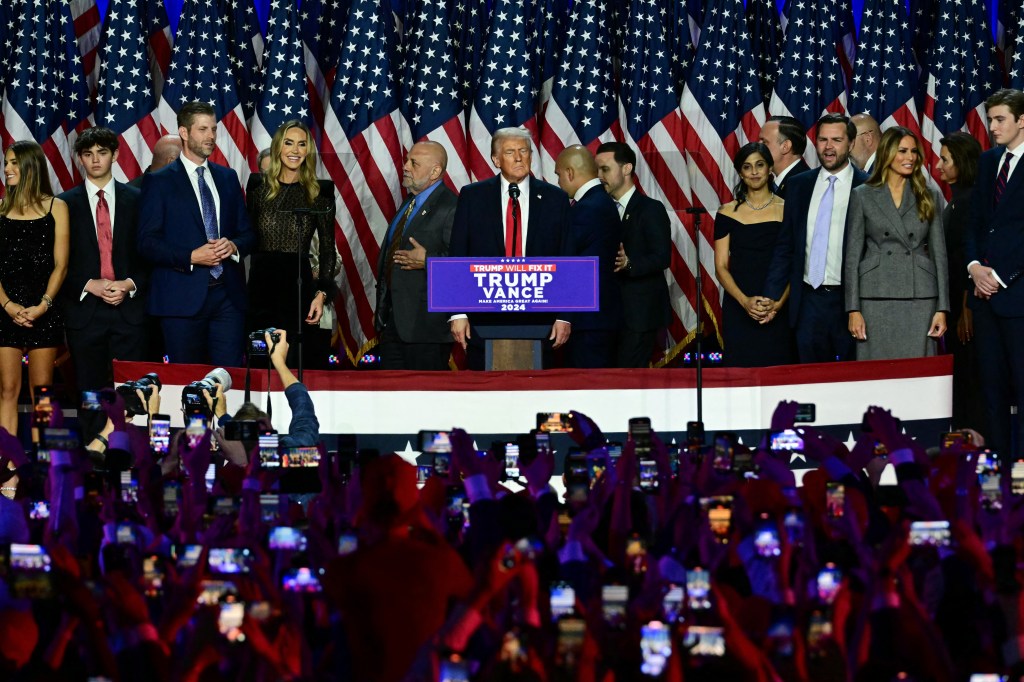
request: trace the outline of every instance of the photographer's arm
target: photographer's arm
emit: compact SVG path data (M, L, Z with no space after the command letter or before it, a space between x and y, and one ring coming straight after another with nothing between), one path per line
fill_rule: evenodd
M292 417L287 436L287 446L313 446L319 442L319 423L316 417L313 403L306 388L295 376L287 366L286 361L289 348L286 330L275 330L280 339L275 344L268 333L266 337L267 346L271 349L270 359L280 378L292 413Z

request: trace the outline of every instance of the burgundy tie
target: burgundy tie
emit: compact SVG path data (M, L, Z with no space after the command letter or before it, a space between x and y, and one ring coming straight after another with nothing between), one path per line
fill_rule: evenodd
M1013 154L1007 151L998 176L995 189L995 204L998 205L1005 189L1008 179L1011 159L1013 158Z
M103 190L99 190L96 214L97 237L100 256L100 272L101 278L113 281L116 278L112 261L112 233L109 209Z

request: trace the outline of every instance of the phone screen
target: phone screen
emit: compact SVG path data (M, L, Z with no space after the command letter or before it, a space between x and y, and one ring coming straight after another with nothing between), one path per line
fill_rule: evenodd
M628 599L628 587L625 585L605 585L602 589L602 611L605 623L613 628L624 628L626 624L626 614Z
M651 621L641 627L641 650L642 656L641 673L648 676L656 677L662 675L672 654L671 631L666 624L659 621Z
M218 630L229 642L244 641L245 637L241 632L243 621L245 614L245 604L241 602L220 603L220 610L218 620Z
M52 595L51 568L51 560L49 555L40 545L12 543L10 547L9 565L11 573L11 591L13 596L20 598L48 598Z
M818 573L816 584L817 597L825 604L831 604L835 599L841 586L842 580L842 573L834 564L830 562Z
M787 429L782 431L773 431L770 435L770 447L773 452L803 453L804 447L804 440L793 429Z
M439 682L469 682L470 678L468 662L456 655L442 659L439 666Z
M830 481L826 485L826 499L827 513L830 518L842 518L845 511L845 488L843 484Z
M731 520L733 497L728 495L700 498L701 506L706 518L715 541L722 544L728 543L731 527Z
M647 492L653 492L657 490L659 485L657 465L655 460L647 459L641 459L639 462L639 484L640 490Z
M635 445L635 450L638 458L642 458L650 452L651 442L650 438L651 428L651 423L649 417L638 417L629 419L629 436Z
M911 523L909 534L909 545L919 547L949 547L951 539L949 521L916 521Z
M556 582L551 584L550 591L550 607L553 620L557 620L563 617L572 615L575 611L575 591L567 582Z
M706 626L688 626L683 647L689 648L691 656L722 657L725 653L725 642L723 632L723 628Z
M667 622L672 623L677 622L684 607L684 591L682 586L678 585L671 585L663 598L662 604L664 617Z
M33 443L40 443L40 434L39 429L47 427L49 424L53 409L51 401L52 386L36 386L34 394L36 399L33 415L32 430L32 437Z
M306 537L301 531L293 527L278 526L272 529L269 536L269 548L275 550L304 551L306 548Z
M451 452L451 447L450 434L445 431L419 431L419 450L423 453L430 453L434 454Z
M161 565L160 557L156 555L151 555L143 558L143 588L145 596L153 598L160 596L163 592L163 585L165 577L164 571Z
M689 608L696 611L709 609L711 607L710 598L710 571L697 567L686 571L686 592L688 599Z
M150 423L150 446L153 452L159 456L167 454L169 448L170 428L170 419L169 415L161 414L154 414Z
M1013 495L1018 496L1024 495L1024 459L1019 459L1014 462L1011 471L1011 491Z
M543 433L568 433L572 431L571 425L568 412L550 412L548 413L537 413L536 418L536 428Z
M211 572L219 574L236 574L249 572L250 553L248 549L240 548L214 548L209 551L208 565Z
M206 430L206 420L204 416L200 414L192 414L188 416L188 421L185 432L190 447L195 448L202 439Z
M165 481L163 492L163 505L165 516L176 516L180 507L180 502L181 488L180 483L173 481Z
M138 482L134 478L130 470L120 472L120 489L122 501L127 504L134 504L138 502Z
M518 443L508 442L504 444L504 462L506 479L518 479L520 475L519 460L520 452Z
M285 592L306 593L320 593L322 589L318 576L308 567L301 567L289 571L284 574L282 582L282 586Z
M722 433L716 433L714 443L714 451L712 465L715 470L720 473L727 473L732 471L733 461L737 439L736 434L731 432L724 432Z
M767 558L773 558L778 557L781 553L781 549L779 533L775 521L763 515L755 530L755 535L754 542L756 551L759 556Z
M318 447L314 446L300 447L285 448L282 453L281 458L281 468L316 468L320 462L320 452Z
M263 433L258 436L258 448L261 466L267 468L279 468L281 465L281 456L279 450L279 435L276 433Z
M999 462L991 452L979 453L976 466L976 471L980 492L980 503L986 509L994 511L1002 508L1002 491L1000 485L1000 477Z

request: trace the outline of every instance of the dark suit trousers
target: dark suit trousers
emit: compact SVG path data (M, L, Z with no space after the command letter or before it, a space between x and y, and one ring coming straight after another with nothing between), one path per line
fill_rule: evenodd
M658 330L646 331L635 331L624 328L618 332L616 368L649 368L652 354L658 335Z
M451 343L408 343L401 340L397 334L393 311L389 305L389 312L385 327L382 331L379 350L381 357L381 368L387 370L438 371L445 371L449 369L448 362L451 351Z
M815 290L804 283L801 299L799 316L795 331L800 363L817 363L852 360L854 356L854 346L853 339L848 327L848 316L844 308L843 292L840 287L822 286Z
M568 366L573 368L588 369L610 368L614 366L616 333L614 330L596 329L598 330L573 330L568 341L567 354Z
M125 323L118 310L109 304L99 303L88 325L79 329L66 328L66 337L75 368L76 379L79 390L94 390L112 385L112 360L143 361L148 353L146 323L135 325Z
M208 288L203 307L193 317L162 317L161 322L167 354L171 363L206 364L235 367L242 366L245 332L245 313L230 300L226 283L218 283Z
M1024 317L1004 317L994 314L986 301L974 308L974 319L982 392L988 417L989 431L983 433L989 446L1005 458L1019 456L1020 439L1024 422L1024 349L1020 342L1024 337ZM1018 413L1015 418L1009 413L1012 404L1018 405ZM1017 444L1017 451L1010 451L1011 443Z

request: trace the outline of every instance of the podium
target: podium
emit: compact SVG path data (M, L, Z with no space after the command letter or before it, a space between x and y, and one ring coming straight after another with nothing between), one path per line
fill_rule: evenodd
M450 258L432 257L427 259L428 311L469 314L472 334L485 342L485 370L538 370L542 368L543 343L551 334L551 322L539 324L537 313L561 313L594 312L599 310L598 257Z

